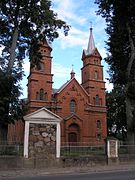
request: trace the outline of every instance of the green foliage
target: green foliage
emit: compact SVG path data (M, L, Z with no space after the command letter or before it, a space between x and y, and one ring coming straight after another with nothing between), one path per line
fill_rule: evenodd
M16 43L15 47L14 46L15 56L14 63L13 63L15 66L15 61L19 67L22 68L22 63L27 53L28 56L31 45L31 44L36 42L37 43L46 39L49 39L49 41L53 41L54 39L58 37L58 29L64 28L63 29L66 36L70 27L63 21L57 18L57 14L52 11L54 10L51 10L51 1L47 0L18 0L14 1L10 0L2 0L0 3L0 24L2 28L0 30L0 45L3 45L4 47L3 51L2 56L0 59L0 65L4 65L5 68L9 63L11 56L12 47L12 43ZM16 34L16 42L14 40ZM35 53L38 51L34 51Z
M135 86L135 4L133 0L118 0L120 1L112 0L96 0L95 3L97 3L99 7L99 9L97 13L98 14L102 15L103 18L105 18L107 26L106 30L107 36L108 34L108 39L106 43L107 44L108 56L105 60L109 65L109 73L111 78L111 82L113 82L115 86L119 86L124 87L125 91L124 98L125 96L126 109L127 129L129 133L129 136L133 136L133 132L135 128L133 128L134 120L134 115L135 107L134 109L135 99L135 90L134 92ZM129 141L132 137L128 137ZM133 141L133 137L132 139L131 141Z
M107 118L108 134L109 136L113 136L121 139L125 139L126 135L127 124L126 121L126 113L125 96L125 91L124 87L119 86L115 86L113 90L112 91L108 93L107 91L106 95L106 99L107 113Z
M30 59L35 61L31 63L34 65L38 65L42 55L38 53L39 46L38 43L45 40L52 41L59 36L58 30L62 28L66 36L70 27L63 21L58 19L57 15L51 8L51 0L2 0L0 3L0 47L3 47L2 53L0 56L0 117L0 125L7 125L8 123L12 123L17 119L22 117L24 112L21 108L24 106L22 101L20 103L19 97L21 93L21 88L19 83L22 78L24 74L23 69L23 62L27 55ZM31 56L37 57L32 59Z
M1 85L0 92L0 124L3 125L7 125L9 123L15 123L13 122L19 118L22 119L22 117L24 114L25 108L23 108L23 106L25 107L25 103L21 100L19 100L20 92L21 88L17 82L18 81L18 77L13 76L9 76L6 72L2 72L0 69L0 81Z
M99 9L98 14L101 14L105 19L107 23L107 26L106 31L108 35L108 41L106 42L107 46L107 50L110 52L110 56L109 56L105 59L106 61L110 66L109 72L111 76L111 79L113 83L122 84L126 84L129 80L130 78L130 82L134 77L134 75L135 75L133 66L135 66L135 62L133 62L132 67L129 78L127 74L127 69L129 61L129 57L131 56L131 46L129 38L129 27L130 29L130 35L134 43L135 43L135 14L135 3L131 0L127 0L123 1L121 0L117 1L113 0L108 1L106 0L96 0L96 2L99 6Z

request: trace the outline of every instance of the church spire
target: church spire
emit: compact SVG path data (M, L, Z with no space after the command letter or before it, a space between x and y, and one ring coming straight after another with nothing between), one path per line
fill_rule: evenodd
M86 52L85 50L86 54L87 55L91 55L95 49L96 48L95 45L93 36L92 31L93 28L91 26L90 31L90 33L88 45Z
M75 73L73 69L73 64L72 66L72 70L70 74L71 75L71 79L73 79L75 77Z

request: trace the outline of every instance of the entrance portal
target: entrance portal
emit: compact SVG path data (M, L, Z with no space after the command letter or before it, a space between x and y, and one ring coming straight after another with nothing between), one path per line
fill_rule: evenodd
M76 142L77 142L77 134L73 132L72 132L68 134L68 137L69 143Z
M68 137L68 142L72 144L72 143L76 143L79 142L80 138L80 129L78 125L74 123L75 124L71 124L68 129L69 130Z

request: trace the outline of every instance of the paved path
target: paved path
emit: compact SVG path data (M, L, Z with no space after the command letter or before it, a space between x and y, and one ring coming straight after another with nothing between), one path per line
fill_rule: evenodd
M3 177L3 178L10 177L22 177L27 175L28 176L36 176L53 175L64 174L81 173L87 173L109 171L126 171L131 170L135 171L135 164L127 164L123 165L112 165L106 166L108 165L103 166L87 167L73 167L57 168L53 168L35 169L25 169L15 170L17 169L9 170L0 170L0 178Z
M80 173L64 174L47 175L31 176L22 176L10 177L6 177L6 180L38 180L69 180L87 180L135 180L135 172L134 170L130 170L124 171L120 170L122 171L110 171L96 172ZM0 180L5 180L5 178L4 177L0 177Z

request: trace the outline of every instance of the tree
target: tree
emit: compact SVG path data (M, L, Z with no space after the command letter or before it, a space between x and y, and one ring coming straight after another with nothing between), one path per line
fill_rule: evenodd
M118 0L120 1L112 0L96 0L95 2L97 3L99 7L98 14L100 14L105 18L107 25L106 31L108 35L107 48L107 49L110 54L105 60L109 65L110 66L109 70L111 78L111 80L115 85L119 85L124 86L125 90L126 115L127 123L127 140L130 144L135 142L134 137L135 132L134 125L134 115L135 107L134 109L135 99L135 45L135 4L133 0Z
M107 120L108 134L109 136L113 136L121 140L125 140L126 139L127 129L126 119L125 102L125 91L123 87L116 85L118 86L114 86L113 90L110 92L106 92L106 97L107 115Z
M19 103L19 97L21 92L21 88L19 83L23 76L24 75L23 70L23 63L26 56L29 56L31 60L33 65L38 64L41 57L41 54L37 51L40 47L39 42L47 40L52 41L59 36L58 29L63 29L66 36L69 29L69 26L63 21L58 18L56 13L51 10L51 0L2 0L0 3L0 45L3 49L0 58L0 83L4 85L0 89L0 102L1 106L0 111L0 126L7 126L7 124L14 122L14 120L18 119ZM31 56L37 57L32 59Z

